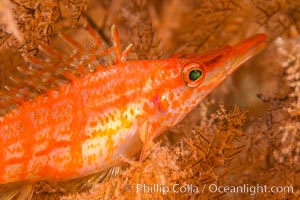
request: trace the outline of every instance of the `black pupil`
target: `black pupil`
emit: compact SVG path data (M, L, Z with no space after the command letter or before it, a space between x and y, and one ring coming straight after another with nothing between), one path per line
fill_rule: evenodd
M193 81L195 81L201 77L202 73L200 70L196 69L195 69L191 71L190 71L189 75L189 79Z

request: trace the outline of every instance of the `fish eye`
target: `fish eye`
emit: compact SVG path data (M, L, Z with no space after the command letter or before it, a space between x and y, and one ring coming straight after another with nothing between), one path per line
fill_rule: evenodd
M192 87L196 87L200 85L204 79L204 72L203 67L201 64L197 63L190 63L186 65L185 65L182 71L182 75L183 79L187 86Z
M202 71L198 69L194 69L190 71L189 74L189 78L191 81L195 81L201 77L202 73Z

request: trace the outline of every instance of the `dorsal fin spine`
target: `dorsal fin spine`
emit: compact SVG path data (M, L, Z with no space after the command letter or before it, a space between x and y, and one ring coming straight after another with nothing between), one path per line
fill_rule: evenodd
M32 70L29 69L23 66L19 66L18 65L17 70L25 75L32 75Z
M62 52L59 51L54 49L47 45L40 45L39 48L40 49L45 52L56 57L60 59L63 59L64 56L63 56Z
M128 54L129 54L130 51L132 46L134 45L132 43L128 45L125 50L121 53L120 60L123 62L125 62Z
M22 66L17 66L18 73L11 76L8 78L14 83L13 85L19 84L22 85L22 89L15 88L11 86L7 86L3 92L0 91L3 97L0 103L0 111L10 110L16 105L22 104L30 98L34 98L36 95L44 93L48 95L47 91L56 91L57 86L64 84L71 83L90 72L95 70L99 72L98 70L104 70L105 67L108 67L116 63L125 62L127 56L130 51L132 44L128 45L124 51L121 51L119 37L116 26L114 24L111 29L111 38L112 46L103 50L101 49L102 41L96 32L89 26L86 27L93 40L94 44L92 48L84 48L80 43L63 33L60 33L60 38L76 49L70 54L65 53L48 46L49 45L40 45L40 50L44 52L45 55L50 57L46 61L37 57L25 57L25 60L29 63L28 67ZM49 95L54 94L56 95L56 92L49 92ZM59 93L59 88L57 90Z
M72 46L76 48L79 52L84 53L85 51L84 47L78 42L67 35L63 33L59 33L59 34L61 37L62 38L68 43Z
M117 58L116 62L119 63L121 62L121 50L119 37L117 29L118 28L114 25L112 25L111 30L112 40L111 38L113 45L113 50L115 50Z
M0 91L0 95L2 92L2 95L8 96L11 100L19 105L23 104L23 100L19 98L13 93L10 91L6 91L4 92Z
M101 46L101 39L96 33L90 25L88 25L87 28L90 34L93 38L95 42L95 48L98 48L98 50Z
M74 74L68 71L65 71L64 73L64 77L68 79L68 80L75 81L77 78Z

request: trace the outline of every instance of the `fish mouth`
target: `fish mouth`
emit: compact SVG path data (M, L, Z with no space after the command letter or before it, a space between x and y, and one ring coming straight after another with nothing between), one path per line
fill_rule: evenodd
M232 54L231 59L229 59L227 64L225 68L226 74L229 75L233 73L239 66L247 60L261 51L267 46L267 40L266 42L267 36L264 34L257 34L232 47Z

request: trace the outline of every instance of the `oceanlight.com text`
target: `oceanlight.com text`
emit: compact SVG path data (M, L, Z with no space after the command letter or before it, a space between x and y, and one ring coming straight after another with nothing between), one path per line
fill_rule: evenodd
M170 185L156 184L148 184L142 183L144 184L131 184L125 185L124 190L128 192L145 193L160 193L164 195L168 193L208 193L206 192L213 193L246 193L250 195L255 195L258 193L293 193L294 191L293 186L276 186L262 185L258 184L254 185L244 184L236 186L230 185L230 186L214 184L206 184L199 186L192 184L183 184L185 185L177 184Z
M262 185L258 184L254 185L245 184L238 186L225 186L214 184L210 184L208 187L208 191L212 193L247 193L250 195L255 195L258 193L292 193L294 192L294 188L291 186L274 186Z

